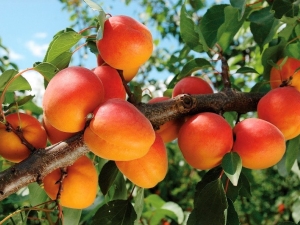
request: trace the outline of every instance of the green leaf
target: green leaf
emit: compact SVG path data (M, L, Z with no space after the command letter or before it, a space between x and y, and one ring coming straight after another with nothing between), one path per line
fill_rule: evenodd
M17 77L17 78L12 81L7 89L7 92L10 92L22 90L31 90L31 87L29 83L24 77L20 76ZM17 71L13 69L8 69L10 70L7 70L0 75L0 92L2 92L10 80L12 80L14 76L18 74L18 72Z
M199 35L196 31L196 25L189 14L187 12L184 3L181 8L180 19L180 34L183 41L193 50L197 52L203 52L203 47L200 43L199 39Z
M32 183L28 185L29 193L29 198L31 206L35 206L43 203L47 201L48 196L43 188L42 188L36 183Z
M14 107L19 107L25 104L31 100L36 96L33 95L27 95L29 96L25 96L20 99L17 101L12 103L7 106L4 107L4 110L6 110L10 109Z
M177 220L177 217L174 212L169 210L160 208L161 209L157 209L149 211L143 213L143 219L144 217L147 221L151 221L150 224L151 225L153 225L160 224L163 219L166 218L170 218L175 221Z
M64 68L68 67L71 60L72 54L71 52L64 52L58 56L51 61L48 63L50 63L54 66L58 68L60 70L64 69Z
M289 44L286 49L287 54L292 57L296 58L300 58L300 51L299 53L300 46L300 42L296 42L296 43Z
M170 83L169 82L168 88L173 88L176 83L181 79L185 77L189 76L194 72L201 69L209 67L212 67L211 63L207 60L203 58L195 58L186 63L183 67L180 73L174 77Z
M99 178L98 180L100 189L103 195L105 195L109 192L108 191L114 182L116 178L119 173L119 169L117 167L115 162L113 161L108 161L103 167L101 171L100 170Z
M187 225L211 224L217 225L221 225L225 224L226 220L225 215L226 210L228 207L228 205L224 189L220 178L216 180L209 183L202 189L197 197L196 203L193 210L188 218Z
M127 193L126 182L122 173L120 172L119 172L113 184L109 190L108 196L109 196L111 200L118 199L127 199Z
M254 73L259 74L254 68L246 67L242 67L240 68L235 72L238 73L244 73L242 74L247 73Z
M165 203L165 202L160 196L155 194L152 194L148 196L144 199L145 204L152 208L161 208Z
M273 13L270 11L270 7L266 7L254 12L249 16L250 25L250 29L253 35L253 37L255 41L259 46L262 53L264 45L271 41L276 33L277 29L275 29L279 24L279 20L275 18L274 17Z
M63 224L79 224L81 216L82 210L83 209L75 209L71 208L63 207Z
M229 5L225 4L221 4L219 5L215 5L208 9L207 11L202 18L200 22L200 31L203 36L208 47L212 48L215 44L217 41L217 35L219 27L224 23L225 20L224 9Z
M234 7L238 9L239 13L238 19L240 20L243 16L246 8L246 4L247 0L230 0L230 4Z
M274 0L272 7L272 11L273 9L275 12L275 17L279 19L281 19L282 16L292 17L296 17L298 15L299 11L299 1L297 0Z
M246 17L246 16L241 19L238 19L239 10L231 6L228 6L224 8L225 20L223 24L218 28L217 35L217 42L221 47L224 52L228 47L229 47L232 42L234 37L240 28L243 24Z
M280 222L276 225L298 225L296 223L292 222Z
M42 62L44 63L39 63L34 67L34 71L35 70L41 74L47 82L49 82L59 70L57 67L52 64L47 62Z
M49 46L44 59L44 62L51 62L53 61L59 56L63 53L70 50L82 37L80 34L72 30L64 30L60 32L59 32L53 39Z
M251 189L250 184L247 177L245 176L243 172L240 175L240 179L239 179L242 184L242 186L239 191L240 196L247 197L249 197L247 198L251 197Z
M144 207L144 188L138 187L136 185L137 190L136 195L134 199L135 200L134 204L134 208L137 215L137 218L134 224L137 225L139 224L139 221L141 217Z
M299 155L300 151L300 135L292 139L287 142L287 146L285 156L286 156L285 160L285 164L287 172L289 173L296 160Z
M92 220L92 225L106 224L117 225L130 225L134 224L135 219L136 220L137 216L132 205L129 200L115 200L111 201L99 208Z
M35 104L32 100L27 102L23 105L22 104L22 109L27 110L37 115L41 115L43 113L43 109L40 107L36 105L36 102Z
M227 216L226 225L239 225L241 224L239 220L239 217L234 207L233 202L229 199L227 199L228 205Z
M160 208L164 209L169 210L169 211L174 213L176 217L174 219L178 224L182 224L184 220L184 214L182 209L179 205L174 202L167 202Z
M85 3L86 1L86 3L92 10L97 11L99 12L104 11L100 5L91 0L84 0Z
M237 186L239 178L242 168L242 161L239 155L235 152L230 152L226 154L225 155L222 160L222 166L224 170L225 173L230 180L234 186Z

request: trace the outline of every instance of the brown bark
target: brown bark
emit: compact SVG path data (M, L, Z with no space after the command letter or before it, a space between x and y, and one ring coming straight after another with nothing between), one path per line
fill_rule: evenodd
M252 111L256 111L257 103L264 94L262 93L246 93L236 92L228 87L224 92L205 95L181 95L167 101L150 104L140 104L136 106L150 121L155 129L161 125L170 120L179 118L188 115L195 114L201 112L212 112L221 113L230 111L234 111L240 114L246 113ZM83 137L81 132L63 142L50 146L45 149L41 149L34 152L25 160L0 173L0 200L2 200L11 194L16 192L22 188L33 182L41 182L43 177L55 169L71 165L81 156L89 152L89 150L83 141Z

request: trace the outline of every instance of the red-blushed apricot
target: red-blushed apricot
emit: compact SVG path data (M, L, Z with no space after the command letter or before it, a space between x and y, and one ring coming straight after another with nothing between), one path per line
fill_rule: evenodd
M257 108L258 118L265 120L275 125L283 134L286 140L292 139L300 134L300 92L295 89L296 88L290 87L282 87L273 89L260 99Z
M168 170L168 158L166 149L163 141L159 134L156 134L155 141L146 155L140 158L134 160L126 161L116 161L116 164L120 171L132 182L136 185L143 188L152 188L165 178Z
M162 125L160 127L156 132L160 135L164 142L166 143L170 142L174 140L178 137L179 130L183 123L183 120L181 119L177 119L179 120L173 120L169 121ZM156 97L147 102L150 104L158 102L165 101L171 99L168 97Z
M174 97L180 94L212 94L213 92L213 90L209 83L202 79L203 78L193 76L189 76L182 79L177 83L175 84L172 95Z
M86 68L77 66L73 66L64 69L58 72L50 81L45 91L43 99L43 104L44 114L51 125L60 131L72 133L80 131L84 129L86 122L86 118L89 113L92 113L95 108L104 101L104 88L100 79L90 70Z
M30 115L22 113L13 113L5 117L7 121L14 129L20 129L24 138L34 147L37 149L41 148L45 148L47 143L47 137L45 129L42 126L38 119ZM7 129L6 125L0 123L0 155L4 158L12 162L19 162L23 160L29 156L30 152L28 148L23 144L18 136L12 131Z
M114 68L122 70L136 68L140 66L146 62L150 57L152 53L153 49L153 41L151 33L147 27L141 23L134 19L128 16L121 15L117 16L113 16L109 18L105 21L104 26L103 38L96 43L100 54L104 61L108 64Z
M111 98L119 98L125 100L126 96L126 92L121 78L117 70L109 66L99 66L92 70L98 77L102 82L104 89L104 101L105 101Z
M97 64L98 66L102 66L106 64L106 63L102 58L100 54L98 54L97 57Z
M276 63L279 67L279 69L273 66L270 72L270 85L272 89L279 87L282 83L284 81L289 80L291 76L292 77L290 85L294 87L299 91L300 91L300 73L295 71L300 68L300 60L295 58L287 57L286 59L282 58Z
M233 143L233 138L232 129L228 122L221 116L214 113L207 112L194 115L187 119L180 129L178 136L178 144L181 151L184 157L188 164L197 169L205 170L210 169L220 164L224 155L231 151Z
M59 130L58 130L55 128L50 124L45 116L43 116L43 120L42 122L43 126L46 131L48 139L52 145L53 144L54 144L67 139L73 136L75 134L73 133L64 132Z
M238 123L233 129L235 140L233 146L233 151L238 153L242 160L242 165L247 168L252 169L264 169L272 166L278 163L284 155L286 148L284 136L278 128L272 124L264 120L256 118L248 118Z
M86 156L82 156L77 160L72 165L67 167L67 176L63 179L62 184L62 189L60 199L60 205L71 208L82 209L87 207L91 205L94 201L96 197L98 186L98 177L97 172L92 161ZM52 200L56 199L59 189L60 185L59 181L61 176L61 169L56 169L44 177L43 182L45 190L47 194Z
M113 160L126 161L139 158L145 155L149 150L155 139L155 132L150 122L137 108L127 101L116 98L108 100L99 106L94 112L94 117L90 122L89 126L84 130L84 140L86 144L92 152L102 158Z
M124 79L127 83L131 81L138 73L140 67L136 67L138 68L131 68L123 70L123 75Z

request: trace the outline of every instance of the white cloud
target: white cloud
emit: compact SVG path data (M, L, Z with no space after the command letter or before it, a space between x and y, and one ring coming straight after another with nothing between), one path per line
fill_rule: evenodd
M48 44L38 44L34 41L31 40L26 43L26 47L31 51L34 56L43 57L45 54L48 47Z
M33 90L28 93L35 95L35 99L34 100L36 104L40 106L42 105L42 101L43 95L45 91L44 86L44 79L42 75L35 71L31 71L33 70L25 72L21 75L30 83L32 89Z
M34 36L36 38L43 39L47 37L47 33L45 32L37 32L39 33L35 33Z
M10 49L9 52L9 56L10 60L17 60L25 58L24 57L24 56L18 53L17 53L14 51Z

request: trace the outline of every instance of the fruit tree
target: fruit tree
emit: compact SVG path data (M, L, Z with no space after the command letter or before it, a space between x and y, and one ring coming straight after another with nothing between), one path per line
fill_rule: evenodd
M0 95L0 224L92 224L152 225L169 224L206 225L272 224L285 225L300 224L300 88L300 13L298 0L232 0L228 3L206 5L212 2L199 0L149 1L143 0L137 1L145 10L139 21L128 15L115 15L113 8L109 11L103 10L105 4L90 0L76 1L61 1L65 8L76 13L72 15L73 21L84 21L84 27L71 26L54 34L44 57L40 62L35 62L31 68L21 70L5 56L1 56ZM22 76L26 71L34 71L44 78L44 91L40 106L36 101L37 97L27 94L32 85ZM83 56L81 51L88 51L95 63L93 68L72 64L72 59ZM175 50L162 47L158 42L170 38L177 43ZM149 79L148 73L169 73L169 77L164 81ZM157 38L149 27L154 27L160 34Z

